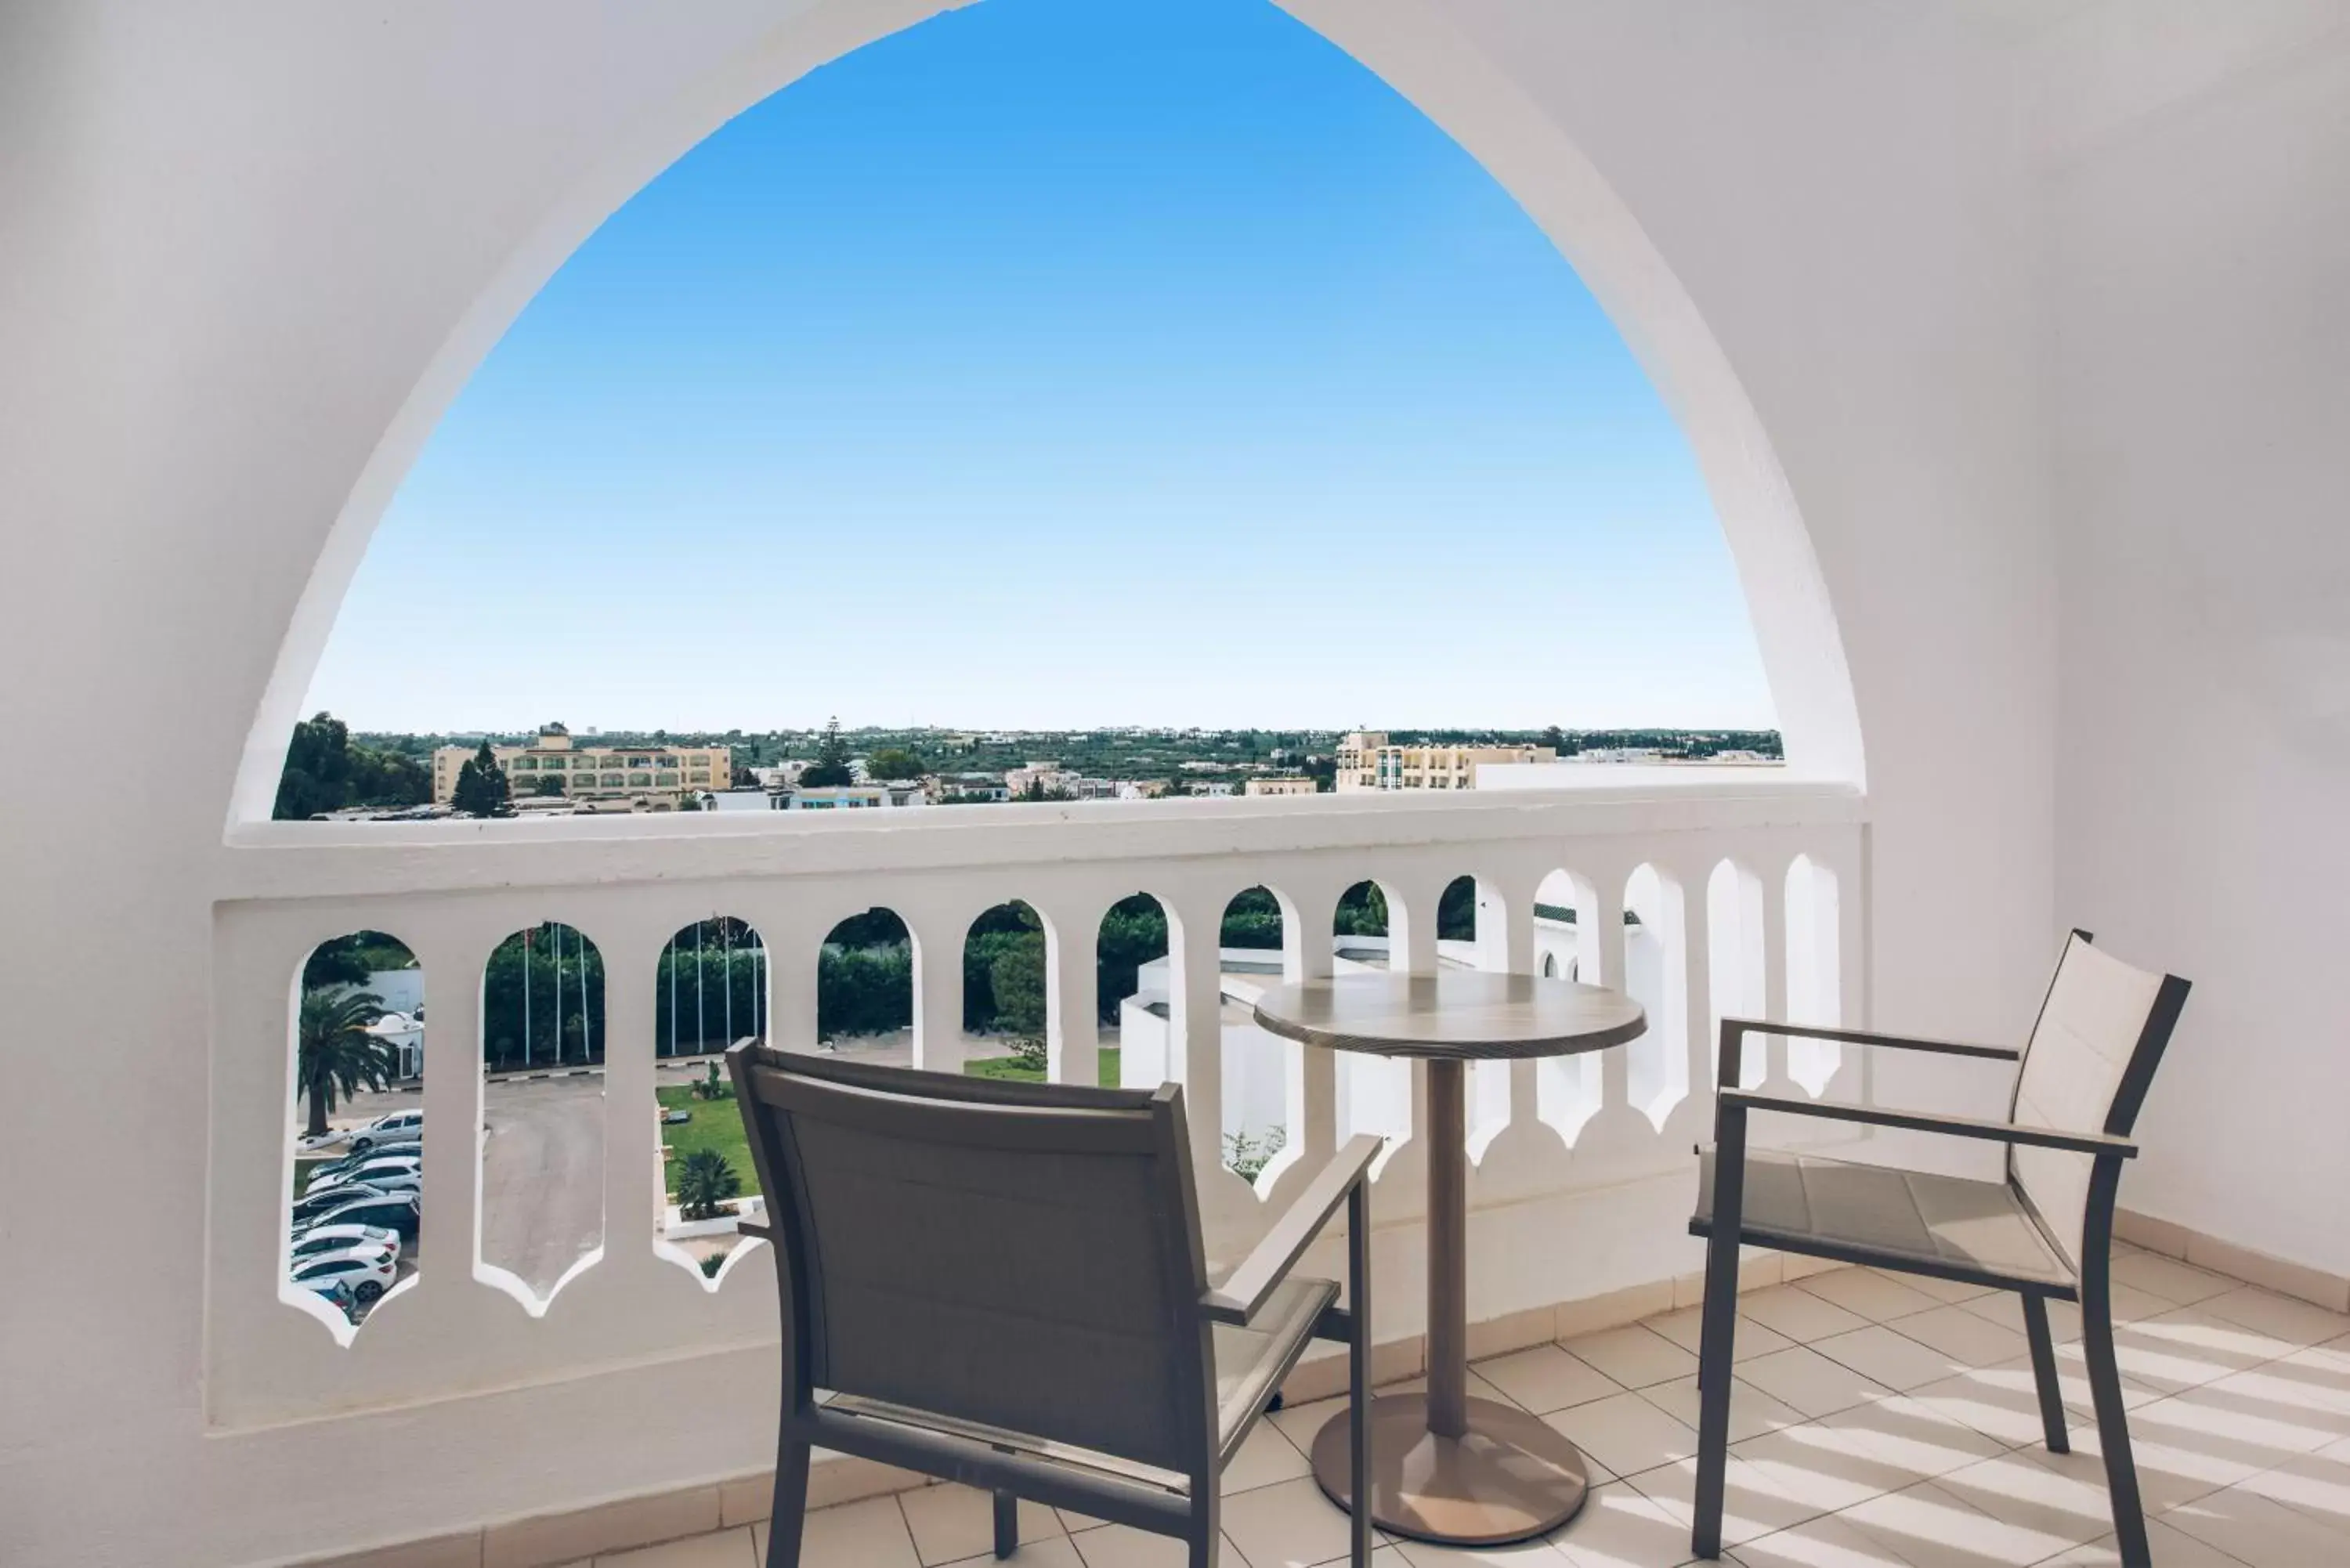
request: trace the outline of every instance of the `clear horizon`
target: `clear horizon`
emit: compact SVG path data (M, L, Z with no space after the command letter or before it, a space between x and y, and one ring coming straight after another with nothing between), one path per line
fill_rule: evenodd
M368 732L525 731L550 715L608 731L930 727L985 730L1776 727L1734 566L1686 441L1633 358L1563 257L1479 164L1382 82L1263 0L993 0L938 17L817 71L721 129L618 211L547 284L462 392L393 501L354 582L305 704Z

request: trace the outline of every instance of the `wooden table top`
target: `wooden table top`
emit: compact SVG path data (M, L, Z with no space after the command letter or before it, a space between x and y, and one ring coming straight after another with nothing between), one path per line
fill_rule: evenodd
M1496 1059L1577 1054L1619 1044L1639 1036L1646 1028L1645 1011L1622 992L1574 981L1478 971L1441 971L1430 974L1359 973L1285 984L1264 991L1254 1009L1256 1023L1277 1035L1331 1049L1406 1057Z

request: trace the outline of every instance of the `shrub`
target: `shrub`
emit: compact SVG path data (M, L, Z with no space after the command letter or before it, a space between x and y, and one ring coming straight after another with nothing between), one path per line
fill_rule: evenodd
M723 1203L741 1194L741 1179L728 1160L714 1149L698 1149L686 1155L679 1169L678 1187L681 1220L689 1221L712 1220L721 1215Z

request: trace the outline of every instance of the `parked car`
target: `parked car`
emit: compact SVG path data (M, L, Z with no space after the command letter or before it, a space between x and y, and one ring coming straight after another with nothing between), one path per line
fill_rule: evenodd
M305 1197L357 1187L384 1191L421 1191L421 1170L413 1167L368 1170L357 1170L322 1180L314 1178L305 1193Z
M332 1194L326 1195L328 1204L319 1211L305 1214L297 1210L293 1226L297 1239L309 1230L328 1225L354 1224L394 1230L404 1241L413 1241L418 1231L420 1206L416 1193L373 1193L337 1204Z
M303 1259L338 1251L371 1249L381 1249L396 1259L402 1244L398 1231L390 1228L353 1223L320 1224L304 1230L292 1246L292 1256L297 1263Z
M355 1154L319 1163L312 1168L310 1177L312 1185L369 1169L421 1168L421 1148L403 1152L371 1151L366 1154Z
M338 1285L347 1285L355 1300L363 1305L373 1302L390 1287L397 1276L396 1264L390 1255L379 1249L337 1252L297 1262L291 1277L296 1286L332 1295Z
M352 1130L348 1146L353 1155L364 1154L380 1147L420 1143L422 1136L422 1113L421 1109L390 1113Z
M313 1189L292 1202L289 1212L290 1222L296 1229L306 1228L334 1209L365 1199L391 1196L387 1189L367 1183L344 1183Z

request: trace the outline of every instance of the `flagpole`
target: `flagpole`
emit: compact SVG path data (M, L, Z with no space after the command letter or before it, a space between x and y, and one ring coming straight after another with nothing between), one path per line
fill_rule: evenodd
M734 1038L732 1022L732 950L731 942L732 922L731 919L722 925L722 940L725 971L725 996L724 1010L727 1048L731 1048Z
M563 1051L561 1037L561 1008L563 1004L561 983L561 948L560 934L563 927L558 923L550 928L554 949L554 980L553 993L555 1009L553 1029L556 1065L561 1065Z
M522 967L523 998L525 1003L524 1064L527 1068L532 1063L531 974L535 928L525 929L523 935L523 953Z
M703 939L706 921L698 921L696 927L697 976L697 1047L706 1046L705 970L703 961Z

